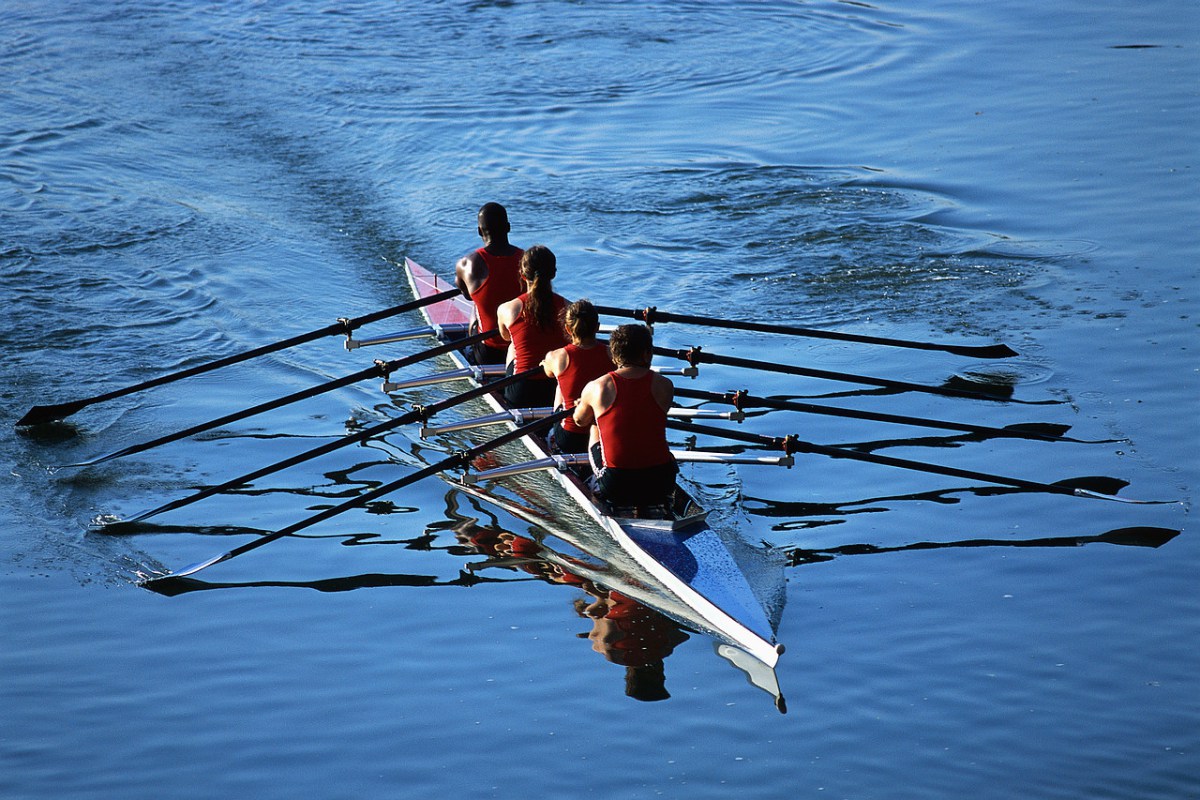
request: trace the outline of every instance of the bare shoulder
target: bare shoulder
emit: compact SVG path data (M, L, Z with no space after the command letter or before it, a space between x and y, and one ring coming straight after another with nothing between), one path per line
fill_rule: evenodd
M544 364L549 375L556 376L564 371L569 367L570 361L570 357L566 348L559 348L548 353L544 360Z
M455 269L456 283L460 289L465 291L468 295L477 289L487 275L487 267L477 250L464 255L456 262Z
M669 408L673 402L674 392L674 385L670 379L660 374L655 372L652 379L651 392L657 401L665 408Z

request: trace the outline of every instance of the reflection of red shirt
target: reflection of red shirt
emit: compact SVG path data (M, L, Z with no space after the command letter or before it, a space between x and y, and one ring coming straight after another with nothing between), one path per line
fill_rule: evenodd
M517 248L513 254L505 256L492 255L484 248L479 248L476 252L481 256L488 268L488 275L471 296L479 319L480 331L486 331L497 327L497 310L498 306L518 296L523 288L519 270L523 250ZM507 348L508 343L497 334L483 342L487 346L499 349Z
M596 422L599 431L605 467L636 469L658 466L669 462L671 457L666 438L666 414L654 397L651 390L654 373L648 372L640 378L630 379L610 371L616 391L616 396L611 407L597 417Z
M615 591L609 591L609 599L613 604L606 613L606 619L610 619L625 636L621 639L609 642L610 660L624 666L643 666L660 662L672 652L675 646L687 638L677 627L664 617L643 605Z
M557 294L553 295L555 322L548 328L541 328L525 316L525 307L528 301L529 293L523 293L519 297L523 307L522 312L509 328L515 353L515 372L523 372L537 366L550 351L558 349L566 345L568 340L560 320L567 303L565 299Z
M565 346L568 357L568 365L558 376L558 383L564 402L564 408L572 410L585 385L615 368L606 345L600 344L584 349L572 343ZM576 425L572 416L566 416L561 423L563 430L571 432L582 432L587 430Z

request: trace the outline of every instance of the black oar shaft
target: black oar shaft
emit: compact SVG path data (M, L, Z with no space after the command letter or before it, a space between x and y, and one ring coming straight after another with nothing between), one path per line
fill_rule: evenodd
M479 455L547 427L566 416L571 411L563 409L549 416L524 425L477 446L457 453L410 474L319 512L305 519L237 547L227 552L169 575L160 576L146 580L144 584L184 577L263 546L282 537L298 532L354 508L363 506L377 499L406 486L449 469L466 466Z
M877 386L892 389L966 398L1010 402L1011 398L992 394L927 385L889 379L816 369L723 355L704 351L698 348L686 350L666 348L655 346L653 353L694 363L706 363L780 373L826 380Z
M1077 441L1069 438L1007 428L999 428L974 424L827 406L773 398L759 397L743 393L719 393L676 386L675 395L679 397L720 402L737 406L741 408L757 407L822 415L959 431L997 437L1022 438L1049 441Z
M498 391L511 384L545 371L540 366L472 389L429 405L421 406L396 418L388 420L266 466L199 491L191 495L171 501L156 508L142 513L124 522L129 523L139 522L162 513L183 507L258 479L351 445L366 441L403 425L425 419L439 412L492 392Z
M1079 495L1077 490L1067 486L1038 482L986 473L862 452L798 440L793 437L772 437L753 433L672 421L668 421L667 426L675 429L777 448L789 452L807 452L837 458L843 458L925 472L975 480L980 480L1024 489L1071 495ZM1105 496L1091 492L1088 496Z
M668 323L672 322L730 329L770 333L916 349L941 351L959 355L981 358L1003 358L1017 355L1016 351L1004 344L982 345L963 345L934 343L783 325L724 319L702 316L665 312L653 307L642 309L623 309L606 306L595 306L598 313L613 316L625 316L640 320L652 325L659 322Z
M29 426L63 419L86 407L228 366L315 340L327 336L348 333L364 325L387 318L456 296L460 290L453 289L359 317L340 321L318 329L240 353L224 357L137 384L107 392L93 397L52 405L34 406L17 422L16 426Z
M72 467L91 466L113 459L141 452L265 412L344 387L371 377L383 377L392 371L484 340L495 334L495 329L460 339L399 359L379 364L337 379L269 401L135 445L83 462L63 466Z

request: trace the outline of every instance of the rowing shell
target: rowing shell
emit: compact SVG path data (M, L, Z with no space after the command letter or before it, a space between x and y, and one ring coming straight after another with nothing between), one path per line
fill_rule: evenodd
M585 517L596 525L658 585L654 589L668 593L668 598L652 590L637 599L713 636L726 646L717 651L755 677L741 652L730 652L730 644L773 671L784 646L776 643L769 617L724 542L706 522L706 513L682 487L677 493L674 520L644 520L612 517L576 475L568 470L547 472ZM474 313L470 302L460 297L421 308L434 331L462 331ZM549 527L558 535L570 535L566 525L551 525L547 514L501 498L480 485L464 481L462 490L542 527ZM405 270L416 297L427 297L453 286L410 259L405 259ZM527 436L519 440L535 460L553 459L542 437ZM490 394L484 397L496 412L510 411L502 396ZM464 355L456 351L449 354L463 370L469 367Z

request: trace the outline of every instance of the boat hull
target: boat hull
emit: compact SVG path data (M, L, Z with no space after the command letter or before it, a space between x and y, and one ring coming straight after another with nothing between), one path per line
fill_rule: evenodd
M689 508L675 521L624 519L611 516L597 503L586 486L573 472L550 470L551 477L591 522L600 527L616 546L642 569L647 585L638 600L751 655L770 669L774 667L783 648L775 643L769 619L724 542L707 523L705 513L685 492L683 502ZM579 539L571 533L569 525L557 525L547 512L503 498L483 486L464 483L461 490L492 503L581 547ZM470 302L460 296L421 309L430 325L451 328L470 321L474 311ZM408 258L404 269L415 294L422 298L452 288L452 284ZM527 436L520 441L534 460L550 456L543 438ZM498 412L508 408L500 394L489 394L484 400ZM655 603L657 591L669 592L673 601ZM466 357L457 351L450 355L461 366L467 366Z

